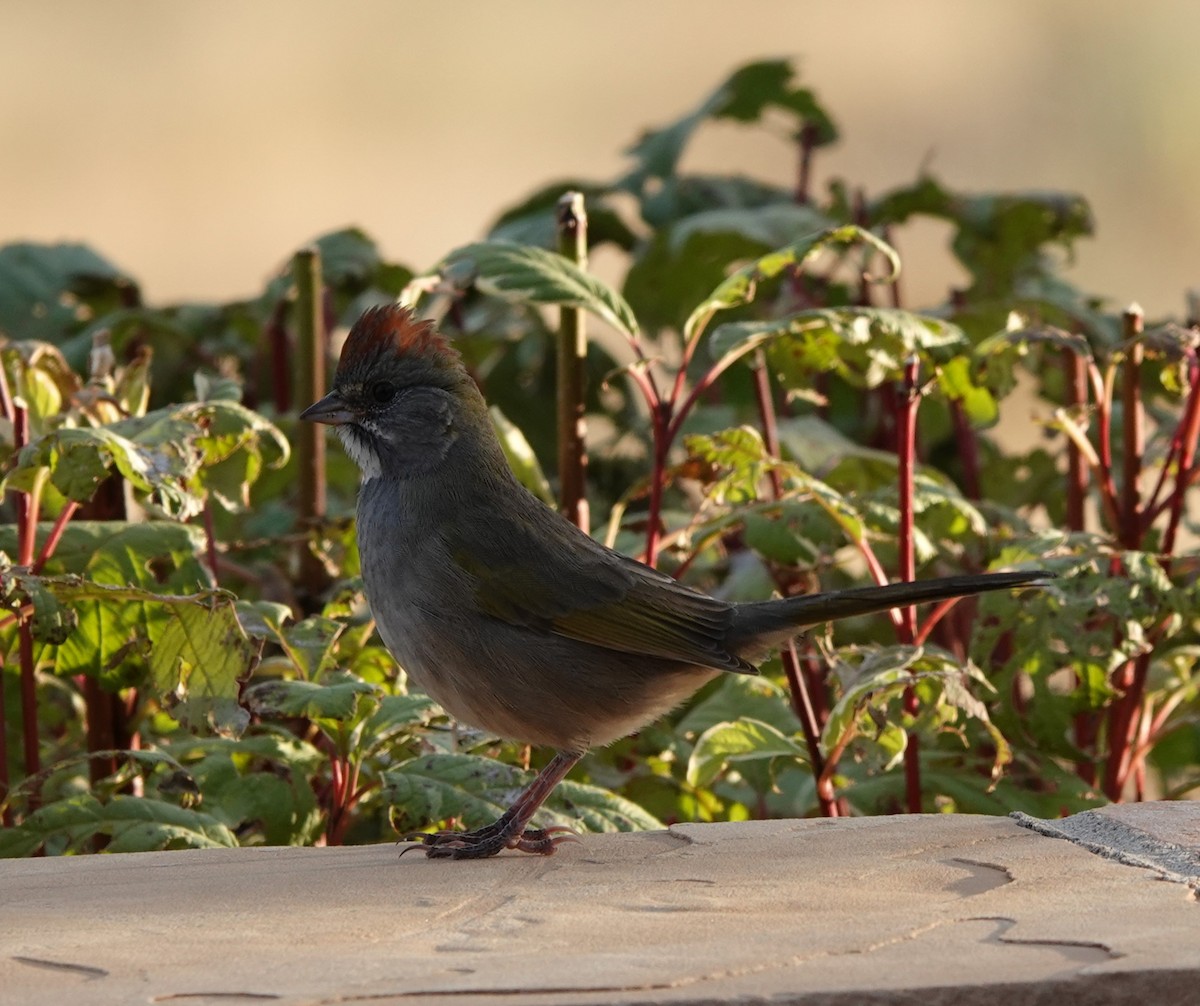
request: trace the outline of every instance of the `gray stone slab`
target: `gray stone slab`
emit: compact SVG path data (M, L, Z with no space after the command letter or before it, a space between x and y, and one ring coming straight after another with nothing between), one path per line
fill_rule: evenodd
M1115 805L1079 813L1063 819L1045 820L1018 813L1011 815L1018 823L1046 836L1070 840L1095 853L1128 865L1154 870L1165 879L1186 884L1200 890L1200 802L1182 801L1164 801L1155 803Z
M1195 1003L1200 982L1200 908L1193 890L1020 827L1010 819L931 815L830 821L813 820L677 826L666 832L587 836L546 859L511 854L480 862L432 861L385 846L330 849L244 849L0 862L0 1002L33 1005L132 1003L432 1004L767 1003L839 1004L1114 1003Z

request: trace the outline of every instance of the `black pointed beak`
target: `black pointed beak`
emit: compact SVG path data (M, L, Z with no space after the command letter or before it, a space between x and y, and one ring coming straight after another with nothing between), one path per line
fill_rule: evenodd
M300 413L299 419L335 426L350 423L356 418L355 414L335 391L330 393Z

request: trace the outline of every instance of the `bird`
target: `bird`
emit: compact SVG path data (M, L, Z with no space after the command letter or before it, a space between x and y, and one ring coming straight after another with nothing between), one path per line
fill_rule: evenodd
M440 831L412 836L432 858L486 858L507 849L546 855L575 834L570 829L530 827L537 809L589 748L610 744L666 714L718 674L758 674L756 663L806 628L842 618L983 592L1031 585L1051 574L1036 569L964 575L749 602L731 602L694 590L668 575L601 544L523 487L510 470L481 392L446 336L404 306L394 303L368 308L348 331L329 393L303 411L300 419L331 425L361 473L356 512L356 530L365 594L382 641L413 682L456 719L503 738L553 749L554 756L497 821L474 831Z

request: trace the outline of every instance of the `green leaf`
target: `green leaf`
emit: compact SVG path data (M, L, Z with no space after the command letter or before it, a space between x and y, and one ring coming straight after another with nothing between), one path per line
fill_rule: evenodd
M948 220L957 229L951 244L954 252L976 281L968 295L970 299L1009 295L1018 282L1047 273L1044 248L1054 244L1070 252L1076 239L1093 233L1092 213L1086 201L1078 195L1056 192L1044 192L964 195L946 190L937 180L926 174L913 185L886 195L871 206L867 217L876 224L901 222L916 214Z
M104 802L87 793L50 803L29 814L20 825L0 831L0 857L28 856L44 844L63 847L64 851L83 852L92 838L98 835L111 836L108 852L153 851L167 849L236 847L238 841L227 827L208 814L154 799L117 795Z
M719 723L733 721L743 717L766 723L782 732L795 729L795 718L790 708L788 697L782 688L765 676L725 675L718 679L711 693L688 709L676 726L676 732L701 734Z
M807 752L805 748L768 723L744 717L737 720L718 723L706 730L697 740L688 762L687 778L690 785L707 787L728 764L748 761L759 761L785 755L797 759L807 759Z
M16 338L52 341L81 326L81 301L110 300L114 303L137 293L137 288L124 272L82 244L42 244L23 242L0 247L0 330Z
M318 681L271 680L253 684L245 690L245 702L252 711L261 715L344 721L352 719L359 712L359 696L371 696L377 694L376 687L344 671L327 673Z
M609 187L578 180L567 180L553 183L536 191L520 203L504 211L489 230L488 239L551 249L557 246L557 205L562 196L569 192L580 192L584 197L588 221L587 233L589 250L606 243L611 243L628 252L637 242L637 237L608 203Z
M948 400L959 402L971 423L978 427L986 427L994 425L998 419L999 411L997 402L986 386L975 382L971 367L971 360L966 356L956 356L938 368L936 376L938 387Z
M811 541L798 533L784 520L769 518L759 514L746 513L743 523L745 544L770 561L789 566L807 565L815 562L821 550Z
M754 300L760 283L778 276L786 270L801 269L827 249L861 244L884 256L888 263L893 277L899 272L900 263L898 255L889 245L868 231L853 225L845 225L810 235L765 255L734 273L716 287L709 296L694 309L684 328L685 341L693 339L716 311L728 309ZM718 333L714 333L713 356L724 359L732 353L741 355L765 340L744 345L748 341L745 337L714 339Z
M724 360L742 357L760 347L768 348L768 362L779 375L785 387L808 388L815 373L833 373L857 387L871 388L903 378L907 361L915 354L935 371L947 351L966 345L965 337L958 327L937 319L895 309L839 308L806 310L773 321L724 324L714 331L710 340L710 352Z
M741 122L755 121L769 108L778 108L795 116L797 133L805 123L815 128L814 140L819 145L833 142L837 133L832 121L809 90L792 86L793 69L787 60L770 60L751 63L737 70L691 112L672 124L647 133L627 151L639 162L637 167L620 185L640 191L648 178L665 178L675 173L677 162L696 129L707 119L730 119Z
M498 406L490 406L489 413L495 430L509 465L519 482L545 503L553 507L557 505L549 483L531 446L520 429L507 418Z
M298 673L307 681L312 681L332 667L334 662L334 649L338 638L345 629L345 623L339 620L315 614L291 626L281 628L277 635L277 640L284 649Z
M779 200L787 198L785 193L771 193L769 203L712 207L713 194L704 192L703 209L692 213L682 204L687 194L674 184L654 197L654 204L672 203L653 211L666 218L648 242L641 247L625 278L623 290L645 328L670 327L681 331L693 307L725 279L732 265L755 259L802 236L830 227L832 222L813 208Z
M439 754L412 759L382 774L385 798L393 804L393 821L401 832L454 819L469 829L491 823L504 812L533 776L512 766L479 756L462 754ZM534 819L549 825L575 826L581 823L593 831L624 831L662 827L661 823L629 801L591 785L565 782L557 786Z
M189 666L202 659L212 676L224 684L212 697L236 696L236 682L228 681L228 671L244 674L249 663L249 651L234 617L229 595L219 592L204 592L192 595L164 595L140 587L108 585L72 576L36 576L16 570L0 568L0 584L10 595L33 597L43 590L52 595L58 604L75 611L79 623L55 653L55 670L61 675L88 674L112 690L141 681L140 675L149 670L159 673L164 693L177 693L184 667L171 664L172 660L186 659ZM180 621L205 623L194 638L198 642L206 633L212 636L211 649L179 644Z
M172 715L188 729L211 729L223 735L238 736L248 724L249 717L238 701L240 681L246 675L254 649L242 631L229 598L221 598L209 606L188 600L178 601L168 606L169 618L166 627L150 652L148 659L152 679L159 692L173 699Z
M852 734L858 731L859 718L868 705L883 706L889 698L901 693L918 680L918 676L910 671L922 654L921 648L908 646L892 646L869 653L852 672L854 676L831 711L822 732L821 741L822 752L827 755L845 745Z
M883 476L888 482L895 483L897 460L894 452L867 447L848 437L825 419L814 415L780 417L776 424L781 445L786 455L793 459L802 470L824 477L846 459L859 459L881 467Z
M474 286L481 291L513 302L572 307L589 311L632 338L637 337L638 325L632 310L619 293L563 256L545 249L499 241L491 241L467 245L452 252L439 266L440 271L469 266Z
M431 721L444 714L436 703L423 693L400 695L386 695L378 700L378 707L364 720L362 728L365 749L368 753L383 750L403 735L414 734L428 726Z
M322 831L323 815L309 779L327 758L311 745L283 732L258 734L237 739L209 738L174 746L179 757L186 760L197 785L205 811L240 837L242 844L295 845L313 843Z

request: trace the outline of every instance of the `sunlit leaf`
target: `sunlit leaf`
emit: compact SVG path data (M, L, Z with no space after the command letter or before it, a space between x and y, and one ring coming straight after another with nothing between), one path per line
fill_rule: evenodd
M246 689L245 700L251 710L262 715L318 719L349 720L359 709L359 696L370 696L376 693L376 687L346 672L330 672L317 681L271 680L253 684Z
M759 284L790 269L801 269L819 254L833 248L861 245L883 256L893 277L900 271L899 255L886 243L868 231L853 225L845 225L807 236L767 254L737 271L717 286L715 290L694 309L684 328L685 338L690 340L715 312L752 301L756 295ZM717 338L719 332L714 334L710 349L713 356L723 358L735 353L739 356L762 343L762 337L755 342L746 334Z
M697 786L708 786L719 772L732 763L761 760L781 756L802 759L807 757L806 748L767 723L744 717L737 720L718 723L707 729L697 740L688 762L687 777L690 784Z
M80 795L58 800L32 812L17 826L0 830L0 857L29 856L44 843L57 843L72 851L84 851L92 838L98 835L111 836L108 852L154 851L165 849L235 847L238 841L227 827L206 813L149 798L117 795L104 802L89 794Z
M440 270L469 267L471 281L481 291L515 302L579 308L590 312L631 337L637 336L638 323L631 309L619 293L563 256L545 249L501 241L491 241L467 245L454 251L443 260Z

